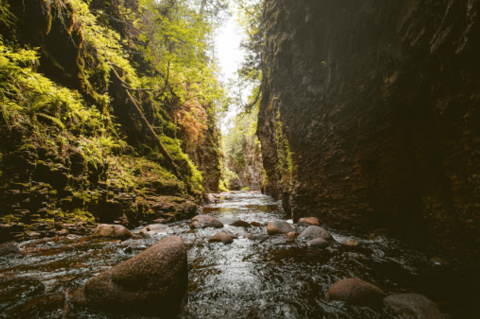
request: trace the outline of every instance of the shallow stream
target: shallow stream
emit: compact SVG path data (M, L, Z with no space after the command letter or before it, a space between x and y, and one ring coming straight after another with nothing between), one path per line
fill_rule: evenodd
M45 294L38 296L28 290L13 300L0 299L0 318L62 318L63 295L66 289L73 291L101 272L134 256L165 236L176 235L183 238L188 250L188 260L190 265L188 301L179 318L400 318L381 306L373 308L348 305L342 302L327 302L327 293L330 286L339 280L351 277L359 278L375 284L388 294L411 292L422 293L439 304L442 310L453 318L478 318L474 312L476 300L480 300L478 291L474 288L466 267L455 260L448 260L449 265L440 266L429 260L433 257L441 257L428 250L418 250L398 239L382 236L372 239L329 229L337 243L323 250L308 248L306 241L279 236L272 237L263 242L254 241L240 237L231 244L208 243L208 239L219 230L211 228L190 231L188 220L168 225L173 232L168 235L158 235L147 238L119 241L69 235L63 238L39 240L24 242L19 245L26 256L4 259L0 259L0 278L37 277L46 287ZM282 219L277 203L267 196L251 192L234 193L229 199L203 207L204 212L216 217L232 217L249 222L259 222L265 226L248 228L248 232L266 235L266 224L271 221ZM122 318L117 315L111 315L86 309L69 308L68 318ZM234 233L241 235L243 228L224 226Z

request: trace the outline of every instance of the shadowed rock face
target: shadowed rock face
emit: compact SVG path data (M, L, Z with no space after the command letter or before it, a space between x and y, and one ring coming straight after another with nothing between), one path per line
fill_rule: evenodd
M186 250L183 240L179 237L171 236L158 242L146 250L132 258L106 271L95 277L74 293L72 301L77 304L109 312L159 316L163 318L171 318L177 314L184 299L188 283L188 268Z
M259 115L258 130L268 182L263 191L283 200L285 210L296 220L302 216L315 216L330 226L352 226L367 230L387 226L406 233L431 229L445 245L474 244L480 235L476 203L480 202L480 108L480 66L476 61L480 53L480 24L476 18L480 12L480 3L468 0L450 1L445 0L405 1L308 0L290 1L266 0L265 8L267 40L266 55L267 70L263 80L263 97ZM279 135L288 142L293 165L291 181L278 174Z

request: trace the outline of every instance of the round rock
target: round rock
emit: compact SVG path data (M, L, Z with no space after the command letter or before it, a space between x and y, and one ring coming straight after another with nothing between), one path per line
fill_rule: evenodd
M298 236L301 238L322 238L328 240L333 240L333 238L330 233L323 228L318 226L309 226Z
M170 229L168 226L161 224L152 224L142 229L140 232L141 235L144 236L152 235L157 234L165 234L170 233Z
M353 304L366 305L376 303L381 301L383 297L384 293L381 289L374 285L365 281L358 279L352 278L337 281L330 289L328 293L328 301L337 300L348 302Z
M290 224L286 222L282 221L274 221L267 224L267 232L269 235L284 234L285 234L296 231L294 227Z
M225 225L229 225L239 227L248 227L252 226L248 223L244 221L232 218L226 217L219 217L221 218L216 218Z
M331 241L326 240L322 238L317 238L312 240L306 243L310 247L321 248L325 248L329 246L331 242Z
M72 302L79 305L114 313L155 316L160 316L164 318L170 318L176 315L184 301L188 284L188 273L187 252L183 240L179 237L172 236L161 240L136 256L108 270L93 278L73 294Z
M191 219L193 220L192 221L189 227L193 229L198 228L206 228L210 227L217 228L221 228L225 225L217 219L216 219L208 215L198 215Z
M225 244L229 244L233 242L233 238L230 235L223 231L217 233L209 239L209 242L221 242Z
M134 236L128 229L121 225L117 225L101 224L102 225L98 225L94 232L92 236L95 237L106 237L124 240L131 238Z
M315 217L305 217L300 219L299 218L298 225L301 226L308 226L313 225L320 226L320 221Z
M408 294L403 294L393 295L386 297L383 301L386 306L392 309L406 319L444 319L444 316L436 304L425 296L420 294L415 294L412 293Z

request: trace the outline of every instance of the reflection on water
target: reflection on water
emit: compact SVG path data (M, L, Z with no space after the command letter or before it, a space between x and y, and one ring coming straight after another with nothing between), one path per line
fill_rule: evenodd
M383 307L372 308L347 305L341 302L326 302L326 295L330 286L337 281L349 277L355 277L374 283L389 294L408 292L422 293L439 303L443 311L453 314L453 318L476 318L471 311L478 294L467 288L468 278L463 277L454 268L438 270L429 260L432 255L414 249L396 239L382 237L371 240L332 230L332 234L338 243L323 250L309 249L303 240L292 240L280 235L261 242L241 238L244 228L224 226L240 237L231 244L208 243L208 239L219 229L202 229L190 231L187 220L170 225L173 235L181 236L186 243L190 265L188 302L180 317L187 318L399 318ZM0 312L4 318L59 318L62 314L62 295L67 288L73 291L97 274L137 254L166 235L120 241L74 236L58 239L50 239L25 242L19 246L27 254L23 257L0 260L0 278L22 277L26 276L40 278L46 287L45 295L35 297L25 296L13 302L0 303ZM258 222L266 226L247 228L250 233L265 234L268 221L281 219L276 202L264 195L246 192L233 194L230 199L204 207L204 212L216 217L232 217L249 222ZM84 309L71 308L68 316L72 318L116 318L120 317Z

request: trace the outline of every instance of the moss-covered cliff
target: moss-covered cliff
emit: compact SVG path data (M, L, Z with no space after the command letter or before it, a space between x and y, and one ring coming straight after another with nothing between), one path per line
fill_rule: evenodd
M155 56L151 45L152 39L145 36L147 28L145 12L136 0L122 1L45 0L1 0L0 8L0 241L54 235L65 228L75 232L86 232L97 222L116 222L132 225L157 219L174 220L196 214L196 202L201 201L205 189L214 190L218 185L218 179L207 178L205 184L202 176L219 176L219 165L202 166L201 162L191 159L182 149L190 135L180 136L178 132L189 128L180 121L193 109L188 104L194 101L202 112L207 113L212 104L195 98L181 97L193 95L200 88L181 81L184 77L179 69L168 66L168 73L162 72L162 58ZM200 149L218 149L219 134L214 134L215 118L213 114L208 127L201 118L193 124L200 126L199 131L204 137ZM210 161L219 161L219 152L210 152Z
M268 181L265 187L266 192L282 198L296 220L301 216L316 215L329 225L349 225L363 229L387 226L401 233L408 233L417 230L427 239L437 238L450 248L461 246L478 250L480 227L480 74L477 60L480 53L480 4L475 1L358 1L266 0L264 14L267 28L266 67L263 82L263 98L259 118L258 129Z

